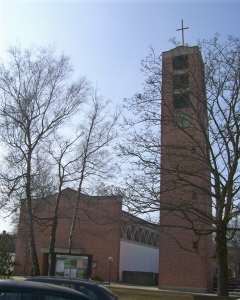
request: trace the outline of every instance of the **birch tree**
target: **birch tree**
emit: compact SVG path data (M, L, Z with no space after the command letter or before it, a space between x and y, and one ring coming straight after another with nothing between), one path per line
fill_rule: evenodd
M57 56L53 47L39 47L35 46L29 49L24 50L19 46L10 48L7 52L8 58L1 61L0 70L0 115L1 141L4 148L3 159L2 163L5 169L1 176L2 184L5 188L4 191L10 201L11 199L24 200L27 211L26 217L27 221L29 244L32 262L32 275L39 275L39 267L35 244L33 211L32 210L33 201L37 199L34 187L34 183L38 175L35 164L37 153L47 138L63 125L71 116L75 114L80 107L81 103L86 99L88 93L89 85L85 78L81 78L75 82L72 78L73 70L69 59L66 55Z
M48 260L48 275L54 275L54 262L53 260L55 247L57 227L58 227L59 213L59 208L63 190L66 184L70 183L72 178L75 173L74 169L72 167L73 163L76 161L76 157L72 154L76 152L76 148L75 144L79 137L79 136L72 139L67 138L62 136L56 135L53 140L49 141L48 152L52 159L51 166L56 172L52 172L52 174L55 179L55 183L57 191L56 196L53 202L54 207L53 214L50 219L50 225L51 229L49 245ZM49 220L46 220L45 226L49 227Z
M110 102L104 102L95 92L92 97L91 108L86 113L82 123L79 126L80 138L78 142L78 153L77 158L74 164L77 191L77 195L73 213L69 238L68 252L71 253L73 242L76 221L79 208L79 202L84 200L82 193L87 190L87 186L92 188L98 186L93 182L101 182L106 180L110 180L114 173L115 168L111 160L110 146L114 139L116 139L117 135L116 127L119 116L119 112L109 112Z

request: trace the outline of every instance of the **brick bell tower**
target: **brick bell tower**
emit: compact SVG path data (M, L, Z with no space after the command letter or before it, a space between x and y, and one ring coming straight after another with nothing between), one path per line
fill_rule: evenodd
M210 171L205 159L208 154L206 142L207 132L207 117L204 75L204 68L200 51L198 47L180 46L169 51L162 53L162 91L161 120L161 188L160 203L161 207L160 216L160 256L159 279L159 288L198 292L212 291L213 269L211 256L212 254L211 215L212 204L210 194L211 189L210 180Z

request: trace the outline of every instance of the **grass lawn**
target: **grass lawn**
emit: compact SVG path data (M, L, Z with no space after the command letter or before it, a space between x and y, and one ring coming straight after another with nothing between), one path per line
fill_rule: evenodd
M179 292L170 292L172 291L167 292L158 290L160 291L143 290L139 289L121 288L110 287L111 290L118 295L119 300L157 300L155 299L161 300L165 299L166 300L192 300L194 299L193 295Z

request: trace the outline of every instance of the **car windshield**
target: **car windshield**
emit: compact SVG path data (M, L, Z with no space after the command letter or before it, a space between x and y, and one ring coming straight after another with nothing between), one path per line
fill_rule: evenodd
M17 292L13 291L7 291L5 292L1 292L0 295L0 299L4 299L19 300L17 299L24 300L29 300L27 299L31 300L32 298L31 292L27 292L21 291Z

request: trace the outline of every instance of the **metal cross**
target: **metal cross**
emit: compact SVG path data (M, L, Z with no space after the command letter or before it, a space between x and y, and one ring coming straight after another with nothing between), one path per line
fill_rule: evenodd
M175 30L177 31L181 30L182 32L182 43L184 47L184 31L185 29L189 29L189 27L185 27L184 29L183 24L183 19L182 22L182 28Z

